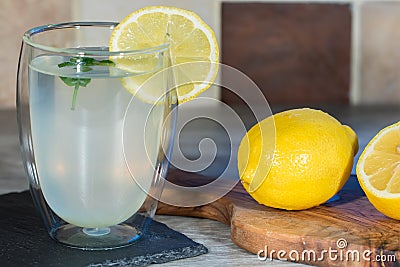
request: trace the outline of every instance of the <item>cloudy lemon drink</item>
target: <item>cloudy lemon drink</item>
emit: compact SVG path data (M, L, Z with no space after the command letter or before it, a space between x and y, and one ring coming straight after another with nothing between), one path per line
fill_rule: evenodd
M86 249L107 249L131 244L143 234L155 212L168 166L168 161L173 142L177 104L190 100L211 86L216 76L219 51L214 32L193 12L171 7L156 6L143 8L130 14L118 24L105 22L76 22L41 26L27 31L23 37L17 87L17 98L21 151L28 176L32 195L49 235L60 242L75 247ZM179 67L180 63L193 63L202 62L183 67Z
M152 109L150 104L133 97L131 93L122 86L121 79L137 76L149 76L149 71L129 72L116 68L114 63L107 58L94 59L87 57L66 57L43 55L34 59L30 65L30 100L33 144L35 148L35 154L38 172L43 193L49 205L56 214L68 222L81 227L96 228L111 226L126 220L138 210L144 201L151 184L154 169L146 163L146 153L154 165L159 144L155 141L148 144L145 151L143 146L134 142L143 142L145 125L151 110L152 116L163 118L163 109L156 107ZM127 126L124 133L124 117L129 103L134 106L131 110L135 115L134 127ZM130 153L129 163L125 160L123 134L134 140L128 145L136 151ZM162 66L160 57L159 64L154 64L150 73L159 70ZM140 166L141 170L130 170L127 166ZM160 134L155 131L148 131L148 135ZM155 136L154 140L160 140Z

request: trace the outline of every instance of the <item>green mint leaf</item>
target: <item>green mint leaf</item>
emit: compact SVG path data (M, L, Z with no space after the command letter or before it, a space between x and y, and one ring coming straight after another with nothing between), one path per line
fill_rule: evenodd
M82 66L81 68L80 66L80 71L83 72L87 72L92 70L92 68L87 66Z
M79 63L79 60L78 62L79 58L80 57L71 57L69 61L72 63Z
M90 83L91 79L89 78L78 78L78 82L79 86L85 87Z
M75 67L76 70L79 65L81 72L86 72L92 70L91 66L115 66L115 63L112 61L107 59L105 60L95 60L94 58L86 57L70 57L69 61L58 64L58 67L61 68L71 66Z
M94 63L97 61L93 58L85 57L81 57L79 62L80 62L85 65L91 66L95 64Z
M93 70L92 66L115 66L114 62L110 60L101 60L99 61L89 57L71 57L68 61L58 64L58 68L69 67L73 67L73 69L78 70L78 68L80 72L88 72ZM89 78L76 78L60 76L60 78L67 86L74 87L73 97L72 102L71 109L74 110L76 105L76 100L79 88L80 87L86 87L90 83L91 79Z
M77 82L77 78L65 77L60 76L60 79L68 86L75 86L75 85Z
M64 77L60 76L60 79L68 86L74 87L73 97L71 106L71 110L74 110L76 105L76 100L79 87L85 87L90 83L91 79L89 78L80 78Z
M80 78L62 77L60 75L60 79L68 86L74 87L78 85L79 86L85 87L90 83L91 79L89 78Z
M82 65L89 66L93 66L95 64L96 60L94 58L84 57L71 57L69 61L70 64L73 64L73 66Z
M57 67L61 68L69 66L73 66L77 65L71 62L64 62L57 65L59 66Z
M96 65L105 66L115 66L115 63L113 61L109 60L100 60L102 61L98 61L97 60Z

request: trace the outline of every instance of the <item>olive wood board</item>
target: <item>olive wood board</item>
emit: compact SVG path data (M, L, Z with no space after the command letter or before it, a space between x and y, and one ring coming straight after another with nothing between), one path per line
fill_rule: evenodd
M302 211L289 211L271 208L257 203L245 190L240 182L226 195L211 203L195 207L176 207L161 202L157 210L157 214L199 217L218 221L231 226L231 239L235 244L252 253L257 254L262 258L267 255L259 251L267 251L268 258L281 259L317 266L400 266L400 221L388 218L376 210L370 203L361 189L355 176L351 176L343 188L337 195L339 199L335 201L330 201L322 205ZM178 170L170 170L167 180L176 184L188 186L194 186L212 181L211 178Z

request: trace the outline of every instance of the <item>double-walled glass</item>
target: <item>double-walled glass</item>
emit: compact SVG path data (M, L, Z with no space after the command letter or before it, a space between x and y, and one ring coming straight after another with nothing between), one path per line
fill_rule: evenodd
M168 45L131 51L109 52L108 45L115 23L99 22L87 22L40 26L27 31L23 37L18 73L17 90L17 107L21 150L33 200L51 237L64 244L82 249L107 249L129 245L143 235L155 212L167 170L174 126L176 101L175 91L169 89L169 76L165 70L168 66ZM140 87L148 79L147 85Z

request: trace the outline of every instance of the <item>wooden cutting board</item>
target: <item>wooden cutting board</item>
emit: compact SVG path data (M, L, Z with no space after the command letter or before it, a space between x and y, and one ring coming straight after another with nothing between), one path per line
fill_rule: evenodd
M323 205L302 211L287 211L266 207L257 203L249 196L240 183L225 196L209 204L197 207L185 208L172 206L160 203L157 214L200 217L218 221L230 225L232 242L252 253L257 254L263 258L265 254L259 250L266 251L268 257L279 258L319 266L400 266L400 222L386 217L377 211L369 202L360 188L356 178L352 176L342 190L338 194L340 199ZM171 169L167 179L181 185L193 186L206 183L211 178ZM385 262L378 261L385 258Z

